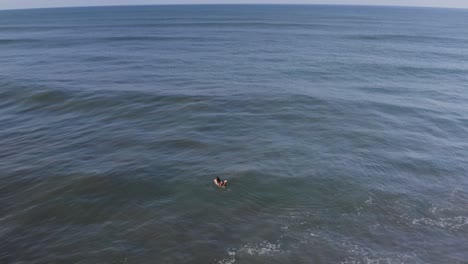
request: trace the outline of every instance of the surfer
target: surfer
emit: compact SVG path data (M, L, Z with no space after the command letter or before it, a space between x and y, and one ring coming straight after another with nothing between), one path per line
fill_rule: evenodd
M219 177L217 177L214 179L214 182L217 186L222 187L226 187L227 183L227 180L221 181Z

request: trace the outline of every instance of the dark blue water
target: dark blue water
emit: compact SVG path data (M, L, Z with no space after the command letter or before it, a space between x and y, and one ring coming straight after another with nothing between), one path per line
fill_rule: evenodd
M239 6L165 6L47 9L0 12L0 249L0 263L358 263L468 263L468 10L409 8L325 6ZM217 188L211 180L216 176L229 180L228 189Z

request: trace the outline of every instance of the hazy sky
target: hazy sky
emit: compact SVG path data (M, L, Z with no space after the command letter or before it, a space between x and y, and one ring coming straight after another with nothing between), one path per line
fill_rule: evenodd
M242 0L238 1L234 0L0 0L0 9L32 8L45 7L83 6L110 5L134 5L163 4L212 4L216 3L223 4L230 4L257 3L261 4L272 3L301 4L353 4L376 5L389 5L412 6L454 7L455 8L468 8L468 0L290 0Z

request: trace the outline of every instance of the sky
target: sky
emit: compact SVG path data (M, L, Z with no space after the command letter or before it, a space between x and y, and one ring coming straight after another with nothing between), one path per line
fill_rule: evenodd
M135 5L180 4L325 4L366 5L386 5L409 6L447 7L454 8L468 8L468 0L242 0L238 1L234 0L0 0L0 9L40 8L49 7L87 6L118 5Z

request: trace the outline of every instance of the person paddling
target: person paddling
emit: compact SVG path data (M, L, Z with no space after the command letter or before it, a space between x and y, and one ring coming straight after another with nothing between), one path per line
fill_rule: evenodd
M226 187L227 183L227 180L221 181L219 177L217 177L214 179L214 182L217 186L222 187Z

